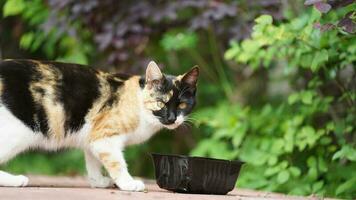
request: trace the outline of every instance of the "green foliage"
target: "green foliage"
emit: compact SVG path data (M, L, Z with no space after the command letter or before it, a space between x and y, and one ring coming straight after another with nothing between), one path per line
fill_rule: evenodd
M225 54L225 58L236 62L257 72L266 69L273 71L279 68L283 72L281 76L289 79L289 84L292 89L284 93L278 100L269 96L268 103L255 107L226 102L221 102L218 106L199 111L195 116L198 120L199 127L207 134L204 140L192 151L193 155L209 156L230 159L239 159L247 163L240 175L238 186L300 195L335 196L349 198L355 198L355 179L352 175L356 169L355 154L356 156L355 123L356 119L355 94L354 86L350 86L353 74L345 75L344 72L348 70L354 71L356 40L354 36L337 29L326 32L313 28L315 22L321 19L321 15L315 10L282 23L274 23L271 16L265 15L258 17L250 38L237 42L232 42L231 47ZM354 7L350 6L339 12L332 13L327 16L331 21ZM274 80L274 74L269 72L270 82Z
M48 18L52 17L48 8L44 3L43 0L34 0L30 1L18 0L6 0L5 4L3 7L3 17L19 16L28 24L27 32L23 33L20 39L20 46L21 48L30 52L35 52L41 50L45 55L49 59L67 62L72 62L82 64L88 64L89 60L88 59L92 50L92 45L87 41L90 35L87 29L81 28L81 32L77 35L71 34L54 26L49 28L45 23ZM73 22L73 27L81 27L80 22Z
M1 167L4 168L8 171L17 174L19 173L32 174L63 175L85 175L85 170L84 157L82 152L78 150L72 150L70 151L64 151L53 153L41 153L29 152L18 156L13 160L8 163L4 166Z
M24 1L22 0L10 0L6 2L3 9L3 15L4 17L16 15L20 13L24 10L25 6L24 5Z
M197 44L197 39L198 41L197 35L193 32L186 32L184 33L181 32L177 33L166 33L163 37L161 41L161 44L164 49L168 51L173 50L183 50L189 48L195 48Z

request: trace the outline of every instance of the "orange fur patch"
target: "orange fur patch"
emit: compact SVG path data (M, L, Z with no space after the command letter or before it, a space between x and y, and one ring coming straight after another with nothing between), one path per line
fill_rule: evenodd
M119 171L120 170L119 165L120 167L119 162L110 162L108 165L108 169L111 171Z
M138 93L140 89L139 84L139 76L135 76L124 82L124 85L122 89L118 91L117 97L119 99L118 103L109 108L101 110L96 114L92 114L92 119L91 119L93 127L92 131L89 135L89 141L94 141L102 138L109 137L120 134L125 134L132 133L138 127L139 121L139 104Z
M108 153L99 153L99 159L103 161L106 160L108 160L110 154Z
M103 152L105 153L99 153L99 159L103 164L105 168L110 174L113 179L117 178L119 175L120 170L120 166L119 162L115 161L110 158L110 153L109 153Z

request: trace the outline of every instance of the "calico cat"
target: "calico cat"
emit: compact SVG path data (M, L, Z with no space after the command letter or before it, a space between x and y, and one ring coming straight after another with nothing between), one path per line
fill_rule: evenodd
M140 143L145 141L162 128L175 129L184 122L185 118L192 110L195 104L196 85L199 74L199 69L195 67L185 74L178 76L174 76L162 74L156 63L152 61L148 64L145 76L131 76L101 72L85 66L55 62L28 60L5 60L0 63L0 164L4 163L18 154L29 149L41 148L47 150L56 150L62 148L71 147L83 149L85 155L86 165L89 181L92 187L110 187L115 183L121 190L132 191L142 191L145 187L142 181L133 179L128 172L122 151L126 146ZM21 175L14 175L0 170L0 186L11 186L16 187L28 185L28 178ZM101 172L102 165L107 170L110 177L103 176Z

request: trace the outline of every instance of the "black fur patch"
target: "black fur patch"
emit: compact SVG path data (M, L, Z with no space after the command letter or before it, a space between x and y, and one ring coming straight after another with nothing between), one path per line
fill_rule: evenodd
M122 81L117 80L109 77L107 80L111 88L112 93L113 92L117 91L118 88L123 85L124 82Z
M85 122L85 117L89 110L92 106L94 102L99 96L99 81L96 75L96 71L89 67L76 64L71 64L55 62L42 62L51 66L58 69L62 74L62 82L58 84L58 90L57 97L59 102L63 103L64 108L65 112L65 128L66 132L73 132L77 131L81 129Z
M41 132L46 135L48 131L47 117L42 105L36 103L33 98L29 89L29 83L33 80L40 79L40 74L36 71L36 67L33 63L21 60L16 61L5 61L0 63L0 75L2 79L4 89L1 97L3 103L10 111L15 116L31 129L36 132Z
M160 88L160 92L165 93L169 92L171 90L176 89L178 89L174 86L173 81L175 78L174 76L166 75L164 75L164 77L162 85Z
M118 78L124 81L125 81L132 77L134 75L122 73L117 73L113 75L113 76Z
M143 89L145 86L145 78L143 77L142 76L139 80L139 84L141 89Z
M114 76L112 77L108 77L107 80L110 86L111 94L111 95L107 101L105 103L103 107L110 107L114 104L118 102L119 98L115 95L113 95L119 88L119 87L123 86L124 82L123 79L118 80L114 78L118 76Z

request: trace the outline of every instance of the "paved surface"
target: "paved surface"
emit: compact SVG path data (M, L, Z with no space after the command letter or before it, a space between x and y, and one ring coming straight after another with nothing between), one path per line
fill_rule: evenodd
M232 199L236 200L241 199L307 199L320 199L315 197L301 197L289 196L281 194L262 192L244 189L235 189L227 195L209 195L187 194L174 193L161 189L151 180L146 180L145 182L148 192L128 192L120 191L116 188L108 189L96 189L90 188L84 177L56 177L34 176L30 176L30 187L18 188L0 187L0 200L75 200L114 200L118 199L129 200L131 199L136 200L159 200L163 199L172 200L219 200Z

